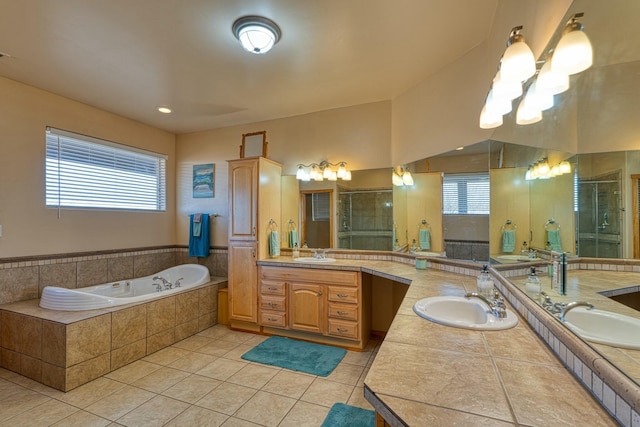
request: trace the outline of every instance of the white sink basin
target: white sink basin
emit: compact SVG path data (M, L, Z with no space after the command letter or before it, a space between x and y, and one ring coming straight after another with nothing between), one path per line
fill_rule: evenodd
M568 312L565 316L565 323L571 330L582 338L588 341L601 344L630 349L640 350L640 319L635 318L611 312L595 309L590 310L585 307L578 307Z
M329 263L334 262L337 260L334 258L325 258L305 257L297 257L299 258L294 258L294 262L309 263Z
M438 296L419 300L415 303L413 308L415 313L426 319L439 324L460 328L480 330L499 330L512 328L518 324L518 318L516 314L507 308L507 318L499 319L489 312L489 309L485 303L479 299L473 298L468 299L464 297L456 296Z
M414 253L416 256L433 257L440 257L444 256L443 254L438 252L424 251L417 251Z

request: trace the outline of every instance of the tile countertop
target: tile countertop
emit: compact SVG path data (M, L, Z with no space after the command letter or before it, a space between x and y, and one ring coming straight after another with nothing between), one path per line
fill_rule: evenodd
M468 291L475 291L476 283L475 277L432 269L417 270L411 265L388 261L338 259L335 263L318 265L298 263L287 257L259 261L259 265L274 265L329 269L355 269L411 284L365 380L365 397L391 426L448 425L584 425L613 426L617 424L607 412L562 364L522 318L515 328L499 331L474 331L443 326L418 317L413 311L413 304L420 299L440 295L463 295Z

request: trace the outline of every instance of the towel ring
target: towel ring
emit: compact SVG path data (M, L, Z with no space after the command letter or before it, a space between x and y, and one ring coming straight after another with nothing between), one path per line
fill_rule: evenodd
M295 222L291 219L288 221L288 225L289 231L294 231L296 230L296 226Z
M276 222L272 219L270 219L269 223L269 227L271 230L272 231L277 231L277 229L278 227Z

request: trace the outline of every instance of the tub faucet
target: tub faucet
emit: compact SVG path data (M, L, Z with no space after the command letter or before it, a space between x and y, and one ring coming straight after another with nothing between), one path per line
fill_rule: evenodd
M506 310L506 305L501 297L497 297L494 301L489 300L488 298L478 293L474 292L470 292L465 294L465 298L469 299L473 297L480 299L488 306L490 313L494 315L496 318L501 319L506 318L507 315Z
M176 279L176 280L173 286L177 288L177 287L181 287L180 281L185 279L181 277L181 278Z
M172 288L172 284L167 280L164 278L160 276L154 276L152 280L161 280L164 287L164 289L170 289Z
M560 320L564 322L566 314L571 310L577 307L587 307L589 311L590 310L591 310L595 307L591 303L582 301L574 302L576 301L568 303L564 306L560 313Z

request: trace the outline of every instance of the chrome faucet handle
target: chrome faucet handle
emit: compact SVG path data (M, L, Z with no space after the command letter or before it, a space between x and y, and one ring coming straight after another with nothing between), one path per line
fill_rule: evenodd
M156 292L159 292L163 290L162 284L158 283L152 283L152 286L156 286Z
M177 278L173 286L177 288L177 287L181 287L180 281L185 279L183 278Z

